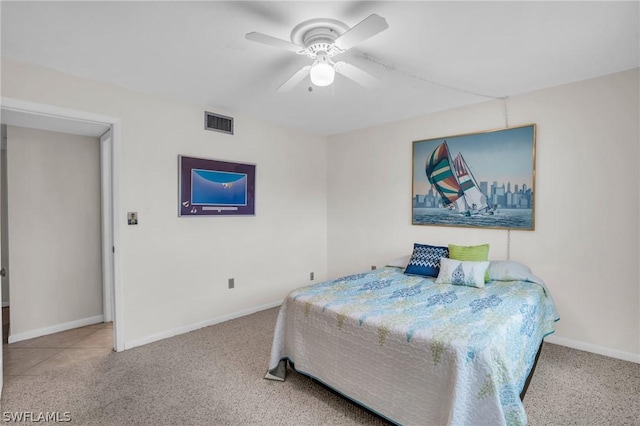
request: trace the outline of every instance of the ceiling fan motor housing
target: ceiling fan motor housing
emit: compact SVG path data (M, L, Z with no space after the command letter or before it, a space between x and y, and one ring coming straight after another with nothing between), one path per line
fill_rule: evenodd
M343 51L334 45L335 40L345 33L349 28L347 25L337 20L325 18L319 18L306 21L296 26L291 33L291 41L295 44L304 45L305 49L302 53L306 54L309 58L315 59L320 54L324 54L329 58Z

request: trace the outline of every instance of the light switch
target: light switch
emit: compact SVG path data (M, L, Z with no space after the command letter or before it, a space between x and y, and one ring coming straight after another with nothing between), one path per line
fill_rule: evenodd
M138 223L138 216L137 212L129 212L128 211L127 216L128 225L137 225Z

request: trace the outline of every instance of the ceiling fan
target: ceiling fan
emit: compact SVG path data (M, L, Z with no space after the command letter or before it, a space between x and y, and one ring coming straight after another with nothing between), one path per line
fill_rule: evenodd
M246 39L285 49L301 55L306 55L314 61L311 65L304 66L279 87L278 91L288 91L297 85L309 75L312 83L317 86L326 86L333 83L336 72L367 88L371 88L378 84L379 80L361 69L343 61L333 62L333 57L346 51L361 42L387 29L388 25L385 19L376 14L372 14L356 25L350 28L345 24L337 20L325 18L314 19L305 21L296 26L291 33L291 42L260 33L254 32L246 34Z

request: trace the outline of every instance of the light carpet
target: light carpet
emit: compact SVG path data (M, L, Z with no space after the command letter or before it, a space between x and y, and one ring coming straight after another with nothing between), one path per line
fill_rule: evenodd
M1 401L1 412L68 412L74 425L384 425L388 423L301 375L290 372L285 382L263 380L268 363L274 327L278 309L274 308L119 353L111 353L102 358L59 369L42 376L17 376L6 379ZM524 401L530 425L640 425L640 365L545 343L538 366Z

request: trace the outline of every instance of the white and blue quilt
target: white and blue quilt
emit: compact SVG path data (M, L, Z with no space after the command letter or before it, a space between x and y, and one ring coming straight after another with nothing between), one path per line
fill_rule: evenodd
M554 304L544 283L525 267L508 268L518 263L505 262L494 268L493 279L482 288L435 283L435 279L403 274L403 269L389 267L308 286L292 291L281 306L276 326L267 378L284 380L284 359L294 363L296 370L317 379L353 400L395 423L409 425L526 425L527 417L519 397L544 336L552 333L558 317Z

